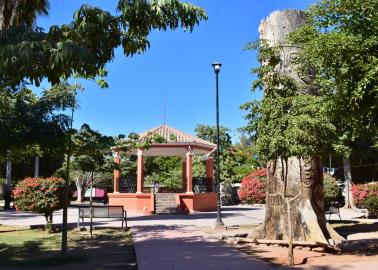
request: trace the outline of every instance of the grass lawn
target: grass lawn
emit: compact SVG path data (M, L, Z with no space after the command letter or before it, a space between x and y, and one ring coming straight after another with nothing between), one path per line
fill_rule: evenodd
M60 259L61 233L56 233L50 234L40 229L31 229L19 227L13 227L0 225L0 269L78 269L82 270L89 269L105 269L109 267L119 266L119 269L137 269L134 249L130 232L126 232L119 229L101 229L95 230L92 240L87 231L69 231L68 238L68 246L69 248L67 260Z

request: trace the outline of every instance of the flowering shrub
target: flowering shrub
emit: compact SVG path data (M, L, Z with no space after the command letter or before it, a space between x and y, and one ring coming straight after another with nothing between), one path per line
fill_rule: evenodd
M243 202L250 203L265 203L266 193L266 184L267 172L265 168L261 168L254 171L249 174L242 179L241 188L240 186L239 193L240 198Z
M13 191L14 204L17 210L37 212L42 214L45 216L47 223L46 227L50 230L52 229L52 213L57 210L61 209L63 207L64 199L64 180L60 178L48 178L44 179L40 178L26 178L26 179L18 183Z
M369 215L374 216L378 215L378 183L372 183L368 184L353 185L352 190L353 198L354 202L357 207L362 207L366 208L369 212Z
M363 202L367 197L374 196L378 196L378 183L373 183L369 184L366 184L352 185L352 189L353 199L356 206L360 207L362 206L363 208Z

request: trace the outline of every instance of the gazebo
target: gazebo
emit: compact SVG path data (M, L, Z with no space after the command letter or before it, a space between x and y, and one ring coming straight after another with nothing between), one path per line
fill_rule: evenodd
M213 166L214 161L211 155L216 149L216 145L212 143L194 136L190 135L164 124L139 134L139 138L142 139L155 133L164 139L164 143L154 143L147 149L132 149L127 152L121 153L121 150L117 148L113 149L115 153L114 158L116 163L120 163L122 154L137 156L137 175L128 179L124 179L120 177L120 171L114 170L114 192L108 194L109 200L109 205L123 205L128 211L135 212L142 212L146 214L154 213L156 208L156 204L159 204L159 193L155 194L149 189L144 189L144 157L151 156L174 156L181 157L182 165L182 190L168 196L173 198L176 210L182 213L202 211L211 211L216 210L217 199L217 195L214 191L214 185L213 181L214 177ZM197 154L203 155L206 162L206 176L200 179L193 179L192 167L193 155Z

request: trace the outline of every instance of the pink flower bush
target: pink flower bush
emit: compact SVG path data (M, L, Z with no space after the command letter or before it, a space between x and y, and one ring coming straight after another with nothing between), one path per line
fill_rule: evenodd
M364 200L365 200L369 197L377 197L378 195L378 183L369 183L371 184L366 184L352 185L352 189L353 199L356 206L360 207L364 207Z
M17 210L26 211L30 211L40 213L44 215L48 224L52 222L51 218L53 212L62 208L64 201L64 180L60 178L27 178L17 184L13 191L14 204Z
M266 193L266 184L267 172L265 168L261 168L254 171L249 174L242 179L241 186L239 190L239 194L241 201L248 203L265 203Z

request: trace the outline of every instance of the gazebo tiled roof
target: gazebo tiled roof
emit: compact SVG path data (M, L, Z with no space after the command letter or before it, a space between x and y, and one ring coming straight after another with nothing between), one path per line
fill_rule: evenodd
M143 156L179 156L184 157L189 150L193 154L198 154L209 155L213 153L217 145L208 141L201 139L197 137L183 132L164 124L163 125L153 128L138 134L141 140L152 134L156 134L161 136L164 140L164 142L156 142L152 144L149 148L143 150ZM131 149L126 152L133 155L138 154L138 149Z
M142 139L150 134L155 134L159 135L164 138L164 140L168 143L173 143L177 144L184 143L193 143L205 145L213 148L217 145L210 142L192 135L183 132L176 129L165 124L164 124L157 127L150 129L139 134L139 137Z

